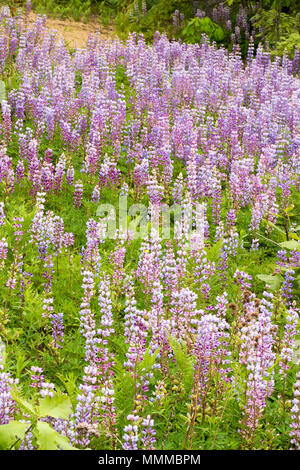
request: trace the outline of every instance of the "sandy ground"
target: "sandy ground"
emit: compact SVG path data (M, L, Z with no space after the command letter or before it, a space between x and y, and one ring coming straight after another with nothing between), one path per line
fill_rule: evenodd
M69 47L75 48L82 47L86 44L89 35L98 32L101 38L106 39L114 36L114 30L113 26L109 26L105 27L99 22L95 21L90 21L87 23L80 22L76 22L71 20L66 20L47 18L47 27L52 30L56 30L58 34L63 36L67 43ZM34 21L36 16L33 12L30 15L30 21Z

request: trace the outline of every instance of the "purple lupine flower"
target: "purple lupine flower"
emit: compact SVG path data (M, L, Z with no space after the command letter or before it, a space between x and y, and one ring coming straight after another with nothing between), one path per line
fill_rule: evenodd
M252 276L242 271L238 270L236 270L233 276L234 281L234 284L236 284L240 285L241 290L243 291L246 289L251 289L251 284Z
M64 332L63 317L63 313L59 313L55 314L54 312L51 317L52 331L52 335L54 342L54 347L61 348L64 341Z
M15 403L11 396L10 391L12 387L18 383L18 380L11 377L10 373L4 371L4 366L0 363L0 424L6 424L15 418L14 417L15 407Z

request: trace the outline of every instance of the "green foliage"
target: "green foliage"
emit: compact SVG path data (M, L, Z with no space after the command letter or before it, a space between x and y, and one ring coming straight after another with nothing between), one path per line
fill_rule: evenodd
M207 17L201 18L196 17L190 20L182 32L182 36L185 41L189 43L199 43L203 34L206 34L209 38L209 39L213 41L220 42L224 39L225 35L223 30L220 26L213 22L210 18L206 16Z
M135 388L134 379L130 373L125 370L120 362L116 361L114 368L115 376L115 399L116 407L118 411L119 425L119 429L123 428L125 424L127 415L129 414L133 407L134 401L134 390Z
M189 394L192 388L193 382L194 365L193 364L193 357L187 353L187 349L185 344L178 341L170 336L169 341L175 356L176 364L178 368L181 375L181 379L185 389L187 395Z
M207 257L209 260L210 261L214 262L218 259L222 245L223 245L223 241L221 238L218 242L211 246L207 251Z
M5 425L0 425L0 449L18 448L18 444L23 440L27 432L32 431L36 439L36 445L39 450L58 450L56 449L70 450L74 449L70 444L66 437L58 433L46 422L40 419L49 417L67 419L72 411L71 403L69 397L63 394L57 393L52 397L47 396L41 399L37 402L34 400L29 401L25 399L19 394L17 390L12 390L11 395L14 400L25 413L30 416L30 424L14 420Z
M292 240L288 240L290 241L286 241L279 244L284 248L289 250L293 250L300 251L300 243L298 241Z
M41 421L37 422L37 430L36 432L37 436L38 450L55 450L59 449L66 450L77 450L69 444L68 440L65 436L61 435L54 430L48 423Z
M23 440L27 429L30 427L28 424L17 421L11 421L9 424L0 425L0 450L7 450L12 448L17 441Z
M90 18L92 11L92 0L86 0L83 1L79 0L59 0L61 1L53 0L33 0L32 5L35 10L39 13L48 14L52 15L56 17L65 18L71 18L76 21L82 20L86 21Z
M19 394L16 390L12 390L14 391L11 391L11 395L14 401L19 405L21 409L27 413L32 417L36 418L38 415L38 410L35 403L32 403L28 401L19 395Z
M76 405L85 365L84 339L81 334L79 313L82 296L81 249L86 243L86 223L89 217L96 217L96 205L88 199L97 178L80 172L82 156L81 150L76 154L68 155L74 163L76 177L83 178L88 195L81 209L73 208L73 189L65 185L62 198L54 192L47 194L46 209L60 215L65 221L66 229L75 234L75 247L69 252L54 256L55 270L51 294L55 300L55 311L64 312L65 341L61 349L53 348L49 332L49 322L42 316L45 280L41 276L41 263L37 249L28 242L28 232L34 213L29 186L16 187L14 196L6 202L7 220L0 233L10 242L7 264L0 274L1 289L0 336L5 342L7 352L5 368L22 381L22 391L12 390L11 395L16 404L15 420L0 427L0 449L19 448L21 442L29 431L33 433L35 446L40 450L72 449L66 437L57 433L51 426L51 418L68 418ZM189 419L189 405L193 388L195 356L191 353L188 339L170 337L160 349L151 354L148 337L133 371L124 366L128 345L124 340L125 293L114 285L111 292L115 334L110 337L107 346L114 355L113 377L119 438L137 401L137 383L141 376L147 376L149 401L144 404L143 416L154 415L157 434L157 448L172 449L184 448L185 426ZM217 296L226 290L229 302L236 302L236 308L242 310L242 292L232 279L234 271L239 268L252 276L253 291L259 297L265 288L265 284L269 285L279 306L275 313L279 317L278 346L281 342L286 321L287 309L280 304L280 292L284 270L274 276L277 249L299 250L299 223L297 219L299 203L295 197L295 207L291 205L280 212L276 222L264 221L258 234L250 234L246 231L251 219L250 207L244 207L239 210L237 224L239 244L236 256L229 256L228 278L223 285L217 276L209 280L211 289L209 302L204 298L200 287L194 279L195 260L190 258L184 283L198 295L197 308L205 309L215 305ZM244 365L231 363L229 367L236 380L235 387L230 388L216 403L207 407L207 416L196 419L193 448L212 449L237 449L241 447L240 428L246 371ZM184 37L187 42L199 42L203 33L218 44L228 39L224 30L208 17L194 19L189 9L192 2L166 1L147 2L147 14L129 23L128 12L133 3L122 0L111 0L104 5L114 11L120 9L124 22L124 31L132 30L145 31L148 39L152 39L153 32L158 28L172 34L171 17L175 7L186 13L186 25L176 38ZM255 444L256 448L272 446L277 449L289 447L289 414L281 410L278 395L283 395L283 386L276 373L276 391L268 402L262 428L258 429ZM12 223L15 216L22 216L24 234L22 247L24 268L33 274L31 285L27 285L22 292L10 293L5 286L7 269L13 262L14 230ZM40 364L58 389L53 398L40 398L30 386L27 368L33 364ZM124 87L128 121L137 117L132 115L129 99L134 100L128 70L120 64L110 70L118 90ZM205 246L208 261L215 263L217 270L224 240L214 241L214 227ZM130 272L137 268L141 240L135 240L126 246L125 271ZM105 275L112 275L114 268L110 260L110 253L115 244L107 239L100 247L101 269ZM145 291L143 285L135 283L137 307L146 311L151 309L151 297ZM117 205L118 190L114 188L102 188L100 201ZM131 178L132 168L124 156L117 162L123 178ZM57 135L53 142L53 163L57 162L62 149L61 139ZM291 399L295 374L293 369L288 372L285 394ZM101 316L98 303L94 298L91 306L98 329ZM222 200L222 221L232 201L225 193ZM14 141L8 144L8 153L16 164L17 145ZM8 89L19 87L20 78L14 71ZM250 250L253 235L261 237L258 251ZM174 178L183 170L182 161L174 160ZM104 437L96 441L94 448L110 447ZM229 309L225 313L228 323L236 321ZM81 90L82 76L78 73L76 94ZM59 2L59 15L66 11L66 2ZM112 147L103 142L103 152L112 153ZM49 141L41 140L41 153L48 147ZM208 218L212 228L211 205L208 201ZM238 341L238 334L232 333L230 341ZM296 269L295 284L299 286L300 279ZM107 431L99 425L98 431L105 436ZM130 188L129 197L131 203L135 196ZM80 6L75 0L71 5L78 10ZM147 202L147 196L141 193L140 199ZM163 241L161 250L165 253L166 246ZM168 299L169 293L164 291L163 296ZM216 390L218 384L213 383L212 390ZM240 2L230 1L233 7ZM30 119L25 124L31 126Z
M297 31L292 32L292 28L291 30L281 37L279 41L277 42L275 52L274 50L274 55L281 55L286 54L290 57L293 57L294 54L296 49L300 50L300 33Z
M142 361L137 364L137 368L136 369L141 375L146 373L150 373L156 360L157 356L159 352L159 348L152 354L150 352L150 348L148 348L144 353Z
M42 418L42 416L51 416L55 418L62 418L66 419L70 414L72 410L71 402L68 396L56 393L53 397L47 397L40 399L39 406L39 414Z
M142 2L137 0L133 1L125 1L123 4L123 9L118 11L116 18L117 33L124 37L131 31L141 32L147 41L152 41L155 31L166 32L169 36L174 35L172 23L172 18L175 10L180 10L186 18L191 18L193 13L193 7L192 2L185 0L146 0L147 9L145 13L142 10Z
M212 12L216 4L209 4L203 0L199 0L197 7L205 11L206 15L203 19L196 17L193 2L186 0L141 0L32 0L33 9L38 13L43 13L62 18L71 18L77 21L86 21L93 17L98 17L101 23L106 26L110 23L115 23L118 34L124 38L132 31L141 32L147 41L152 41L155 31L165 32L169 37L181 38L189 43L199 43L203 34L207 35L210 40L232 49L232 39L229 32L222 23L216 24L212 19ZM233 0L227 0L223 2L230 8L230 19L234 27L237 21L237 15L240 7L246 9L248 23L255 32L256 40L256 46L260 42L271 51L272 56L287 54L289 57L293 57L295 50L300 48L300 38L299 34L300 20L299 6L297 0L268 0L264 2ZM180 25L179 30L174 30L172 22L175 9L184 15L184 24ZM250 40L243 34L239 41L242 54L245 58ZM16 5L20 6L25 3L20 1ZM142 8L146 4L146 11Z
M263 274L259 274L258 273L257 278L263 281L271 287L269 288L273 291L276 291L280 286L282 279L279 275L272 276L272 275Z
M258 10L252 18L253 25L262 32L258 33L258 38L267 42L273 50L274 55L279 53L279 51L283 52L288 51L291 56L294 51L294 49L299 43L299 34L298 30L300 22L300 12L293 15L284 13L274 7L268 10Z

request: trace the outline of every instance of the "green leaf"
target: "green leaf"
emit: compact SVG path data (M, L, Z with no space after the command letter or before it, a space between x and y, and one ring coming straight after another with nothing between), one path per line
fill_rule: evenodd
M289 232L289 238L294 239L292 240L300 241L300 237L295 233L291 232Z
M56 441L57 441L58 446L62 448L64 450L78 450L70 444L69 441L66 436L64 436L58 433L56 433L57 435Z
M49 424L45 422L39 421L37 425L38 435L38 439L39 449L42 450L57 450L57 434L55 430L53 430Z
M271 276L273 275L259 274L256 277L261 280L263 281L270 286L271 290L277 290L280 286L281 282L281 278L279 275Z
M223 239L221 239L207 251L207 257L209 261L216 261L219 255L221 248L223 244Z
M206 33L209 36L213 30L214 28L214 24L210 18L206 16L206 17L200 19L199 23L200 25L200 30L202 33Z
M286 214L291 213L291 212L294 208L295 207L294 204L292 204L286 208L285 209L284 211Z
M219 26L217 26L216 30L214 32L214 39L219 42L223 40L225 36L224 33L223 29Z
M294 240L290 240L288 241L287 241L280 243L280 247L281 246L284 248L291 250L295 250L300 251L300 243Z
M74 407L76 404L76 399L77 395L76 390L77 390L76 385L76 377L73 372L70 372L69 374L65 376L62 374L57 374L57 376L61 381L64 384L67 394L70 398L73 405Z
M21 440L24 439L25 434L26 430L30 425L27 423L22 423L18 421L11 421L9 424L0 425L0 450L9 450L11 446L15 443L18 438Z
M186 351L186 345L180 343L174 338L170 336L169 339L170 345L173 349L176 362L183 376L183 382L186 392L189 392L191 389L193 384L193 380L194 368L192 358Z
M278 231L280 233L284 235L285 235L285 234L284 230L280 229L278 226L271 222L266 220L267 221L265 221L267 225Z
M150 352L150 348L147 348L141 362L137 364L138 371L142 372L142 371L147 373L151 371L157 356L159 352L160 348L158 348L152 355Z
M57 393L52 397L46 397L40 400L40 406L39 408L41 417L46 416L50 416L56 418L62 418L66 419L72 411L72 407L70 398L66 395L61 394Z
M11 395L14 401L16 401L20 407L26 410L30 415L37 416L37 411L35 407L29 402L23 398L19 396L17 392L15 390L11 390Z
M76 450L69 442L67 438L54 430L49 424L45 422L39 421L37 425L38 435L38 442L40 450L57 450L59 447L64 450Z

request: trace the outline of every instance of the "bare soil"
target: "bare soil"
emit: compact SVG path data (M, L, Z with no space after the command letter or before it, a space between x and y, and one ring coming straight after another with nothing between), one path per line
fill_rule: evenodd
M90 34L100 33L100 38L105 39L113 38L115 34L113 26L108 25L107 27L103 26L100 22L96 20L92 20L87 23L72 21L74 20L67 20L48 18L47 16L47 27L51 30L56 30L58 33L58 35L63 37L67 43L69 47L75 48L79 48L84 47ZM34 22L36 17L35 13L30 13L30 21Z

